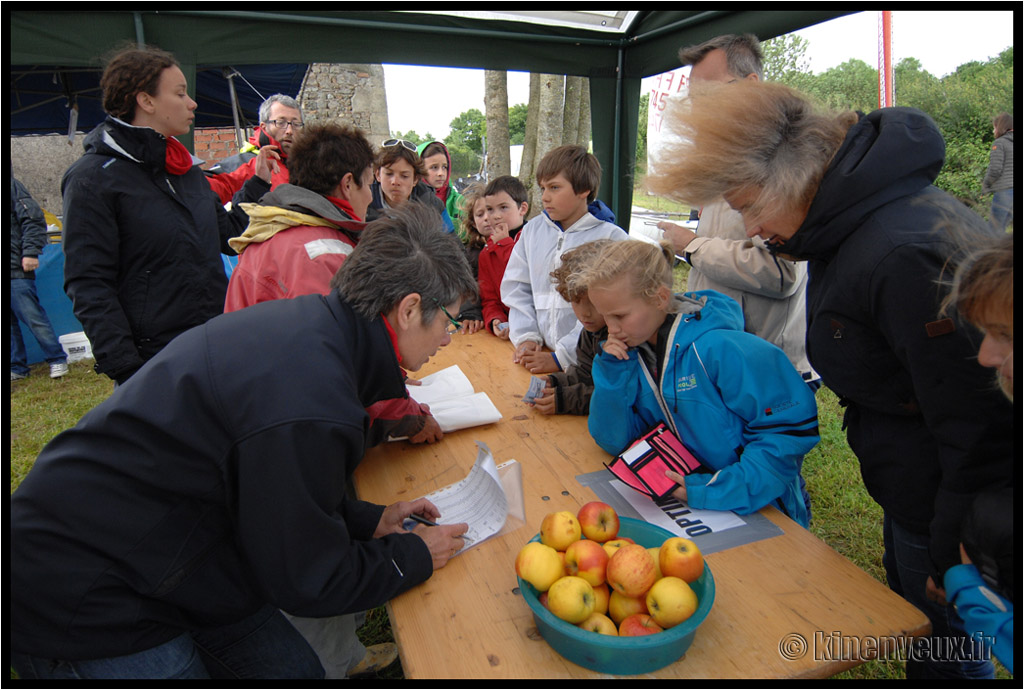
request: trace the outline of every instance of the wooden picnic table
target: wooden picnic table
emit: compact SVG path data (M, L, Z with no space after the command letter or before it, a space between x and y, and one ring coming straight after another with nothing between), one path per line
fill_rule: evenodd
M483 330L473 335L458 334L415 376L420 377L457 363L478 391L485 391L504 417L497 423L449 433L439 444L415 446L402 441L383 444L369 452L355 474L356 490L362 499L384 504L421 497L464 478L477 458L476 440L487 443L499 465L512 458L522 465L526 524L516 531L495 537L457 556L425 582L391 601L388 610L406 678L592 678L601 676L562 658L538 634L531 610L518 592L514 561L519 549L536 534L544 514L559 510L575 511L596 496L575 477L602 469L609 457L588 435L585 416L541 415L521 400L530 382L530 373L512 362L512 345ZM784 534L711 554L706 558L716 581L716 600L684 658L650 675L661 678L782 678L827 677L908 643L931 629L925 615L813 535L771 507L760 512L783 530Z

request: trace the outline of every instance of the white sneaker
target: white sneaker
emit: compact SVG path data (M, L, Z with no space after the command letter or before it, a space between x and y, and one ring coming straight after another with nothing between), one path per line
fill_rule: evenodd
M67 374L69 370L67 363L55 363L50 365L50 378L59 378Z
M18 373L12 371L10 375L11 376L10 380L12 381L21 380L27 378L27 375Z

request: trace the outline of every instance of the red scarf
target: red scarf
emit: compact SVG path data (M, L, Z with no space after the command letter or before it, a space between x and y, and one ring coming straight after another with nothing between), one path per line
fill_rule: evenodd
M177 175L182 175L189 171L193 165L192 156L185 146L173 137L166 137L167 142L165 160L165 168L170 174Z
M356 215L353 209L348 201L335 197L327 196L325 198L353 219L357 221L362 221L363 219Z
M383 313L382 312L381 317L387 330L391 343L399 365L402 365L402 357L399 351L397 336L393 328Z

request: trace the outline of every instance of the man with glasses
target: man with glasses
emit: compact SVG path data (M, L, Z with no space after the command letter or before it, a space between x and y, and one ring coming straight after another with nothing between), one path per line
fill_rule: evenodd
M245 184L253 185L253 192L258 198L271 189L288 182L287 160L294 140L303 126L303 117L300 105L295 99L283 94L275 94L264 101L259 108L260 123L239 154L219 163L208 171L210 185L223 203L228 203Z

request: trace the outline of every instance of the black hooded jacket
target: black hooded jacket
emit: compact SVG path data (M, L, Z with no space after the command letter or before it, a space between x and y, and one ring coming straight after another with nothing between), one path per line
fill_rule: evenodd
M993 374L975 361L981 336L969 324L939 314L962 238L979 237L990 231L982 219L932 184L944 161L944 142L932 119L918 110L891 107L863 117L851 129L825 173L802 226L777 251L811 261L807 295L807 352L812 364L846 407L844 425L869 493L893 519L906 528L931 537L931 554L939 574L958 562L959 518L975 491L1010 480L1012 407L993 386Z
M84 139L85 154L66 171L62 183L64 210L65 290L72 301L74 311L92 345L97 371L122 382L177 335L222 312L227 280L220 252L235 254L225 242L243 231L248 221L243 212L227 213L214 195L202 171L195 165L183 175L172 175L165 168L166 137L149 128L132 126L109 117Z
M15 650L35 656L67 660L103 658L150 649L188 631L237 622L268 603L299 616L318 617L367 610L428 578L432 572L431 554L422 540L411 533L372 538L384 507L348 498L346 488L367 447L368 408L376 401L404 395L403 377L383 318L365 321L334 292L260 303L219 317L178 337L111 396L47 446L11 499L10 640Z

